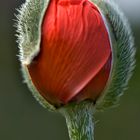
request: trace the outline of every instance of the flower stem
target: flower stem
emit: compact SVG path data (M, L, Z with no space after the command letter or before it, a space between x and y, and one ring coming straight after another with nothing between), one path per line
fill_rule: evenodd
M87 102L82 102L78 104L71 104L67 106L66 106L59 111L65 116L68 129L70 140L94 140L94 125L93 120L94 106L92 102L89 102L85 101Z

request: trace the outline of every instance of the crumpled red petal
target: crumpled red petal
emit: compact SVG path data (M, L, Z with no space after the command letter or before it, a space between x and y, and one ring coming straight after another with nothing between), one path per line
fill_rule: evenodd
M87 0L51 0L48 8L46 12L42 26L42 36L40 49L41 49L39 54L28 67L31 78L34 84L40 93L44 98L51 103L56 104L65 104L72 100L81 100L89 98L93 98L94 101L103 90L106 85L109 75L111 67L111 49L109 37L105 24L101 15L99 11L95 5Z

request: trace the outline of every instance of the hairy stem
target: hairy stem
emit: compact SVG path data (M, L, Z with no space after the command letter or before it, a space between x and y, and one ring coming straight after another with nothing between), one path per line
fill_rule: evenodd
M93 120L94 106L92 102L81 102L83 103L75 104L71 104L67 106L66 106L59 111L65 116L68 129L70 140L94 140L94 124Z

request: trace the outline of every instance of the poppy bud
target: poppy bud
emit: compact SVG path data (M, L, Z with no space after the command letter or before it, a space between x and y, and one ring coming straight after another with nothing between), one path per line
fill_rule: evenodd
M18 19L18 29L19 35L18 35L20 47L20 58L22 63L22 67L25 74L26 81L33 92L35 97L43 104L48 102L52 105L58 107L62 105L68 104L70 102L79 102L85 100L89 100L96 102L103 93L110 85L113 76L117 73L113 68L117 70L117 66L116 66L114 61L116 60L117 64L119 59L115 59L118 54L113 47L113 40L115 40L115 44L117 44L118 39L115 33L114 34L115 30L112 30L115 26L108 15L114 13L109 13L109 6L104 9L106 2L102 5L95 1L95 3L88 0L45 0L43 1L38 0L34 1L27 1L22 7L19 14ZM123 39L122 46L125 41L125 39ZM128 57L134 58L132 55ZM124 81L128 81L127 77Z

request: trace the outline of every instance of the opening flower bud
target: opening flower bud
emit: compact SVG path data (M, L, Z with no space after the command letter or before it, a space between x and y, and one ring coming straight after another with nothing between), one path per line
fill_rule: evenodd
M18 40L20 51L20 58L26 82L32 91L37 100L42 104L46 106L45 103L50 104L56 107L72 102L79 102L85 100L89 100L96 102L97 108L101 103L101 106L108 107L114 105L120 96L126 88L128 81L131 77L131 73L134 67L134 59L135 51L133 47L133 38L127 21L123 15L112 1L100 1L92 0L92 2L88 0L28 0L19 10L17 30L18 34ZM99 97L103 97L103 99L100 103Z

